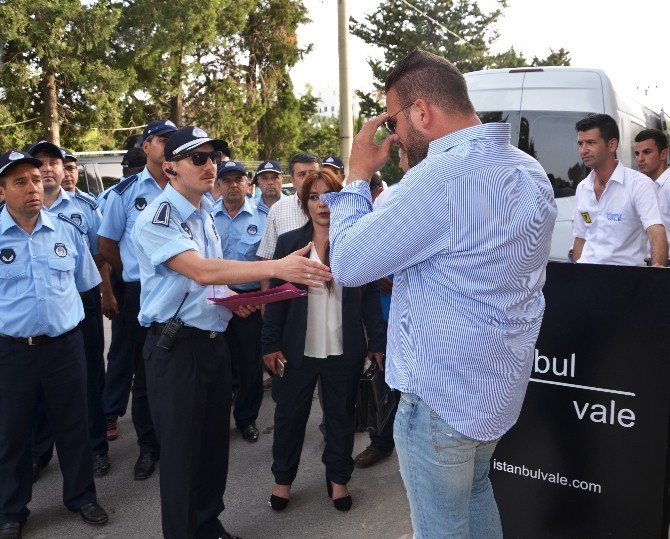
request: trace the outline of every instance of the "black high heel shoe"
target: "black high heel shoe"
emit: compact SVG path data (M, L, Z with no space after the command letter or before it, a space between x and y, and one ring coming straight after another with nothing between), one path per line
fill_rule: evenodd
M285 498L272 494L269 503L272 509L276 511L283 511L287 506L289 502L289 498Z
M333 506L339 511L345 512L350 510L352 506L352 499L351 495L347 495L347 496L335 499L332 500ZM326 479L327 485L327 490L328 496L332 499L332 485L330 481Z

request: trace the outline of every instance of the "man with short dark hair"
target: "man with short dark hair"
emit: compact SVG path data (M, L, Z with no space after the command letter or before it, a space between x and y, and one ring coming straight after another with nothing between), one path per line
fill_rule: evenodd
M463 76L446 59L417 49L396 65L385 82L387 112L367 122L355 138L350 159L349 185L340 192L321 196L331 208L331 266L335 280L344 286L357 286L394 274L385 370L387 384L402 392L394 426L394 437L416 537L502 537L501 524L489 477L491 457L499 439L517 421L525 394L544 308L542 290L556 210L551 184L538 162L510 144L510 125L497 123L481 124L470 101ZM393 197L373 213L368 181L386 162L395 143L406 150L410 168ZM378 146L374 139L377 129L385 124L391 135Z
M634 149L637 163L639 170L653 180L656 190L661 218L666 229L666 238L670 245L670 169L668 165L668 138L662 131L654 129L646 129L636 135Z
M662 267L667 263L668 244L652 180L640 173L624 166L616 159L619 142L619 130L615 120L607 114L592 114L577 122L576 127L580 158L592 172L577 186L573 214L573 261L582 263L644 266L649 244L651 251L651 265Z
M10 151L0 156L0 192L7 203L0 215L0 264L5 278L0 281L0 385L0 537L20 539L23 526L30 512L27 508L31 495L30 433L39 395L44 399L56 440L60 466L63 473L63 501L68 509L79 513L84 521L91 524L105 524L109 516L97 502L93 474L93 467L87 429L86 371L82 336L78 326L85 314L79 294L100 284L100 277L81 230L65 214L53 215L43 208L42 161L22 152Z
M132 235L136 248L142 283L140 322L148 331L144 352L150 403L161 445L160 490L163 534L166 539L199 538L231 538L217 518L224 508L223 498L227 478L231 389L230 360L223 334L231 316L231 312L206 300L211 296L223 297L229 293L224 284L238 284L276 276L287 281L319 286L331 277L326 267L302 256L308 252L308 246L280 260L245 262L233 260L224 260L209 201L204 195L210 192L216 177L216 165L220 163L223 141L211 138L200 127L188 126L177 130L165 146L164 170L171 178L170 183L137 219ZM235 314L247 317L255 308L240 307Z
M146 329L141 326L137 319L140 308L140 273L131 234L136 219L152 200L162 193L169 180L163 169L165 143L177 129L172 121L163 119L150 122L144 129L142 147L147 157L147 164L141 173L128 177L109 192L99 233L101 253L116 272L122 275L124 283L124 297L122 301L130 350L130 357L133 367L131 412L140 450L134 469L134 480L146 480L154 471L160 452L150 413L147 397L146 382L142 350L146 336ZM117 417L125 414L125 409L107 410L108 428L116 426Z

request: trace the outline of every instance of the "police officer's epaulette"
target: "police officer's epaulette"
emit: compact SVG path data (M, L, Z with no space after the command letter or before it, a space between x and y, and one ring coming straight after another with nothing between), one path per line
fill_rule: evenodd
M84 202L89 205L92 209L93 210L97 210L98 206L97 202L88 195L80 192L76 192L75 197L76 198L83 201Z
M170 217L171 213L171 206L169 202L165 201L160 204L152 220L153 224L161 225L169 228Z
M139 179L139 174L134 174L123 180L116 185L113 189L117 194L121 195L132 185Z
M59 212L58 217L58 218L69 223L77 229L77 230L81 232L79 233L86 234L86 230L79 225L73 220L67 216Z

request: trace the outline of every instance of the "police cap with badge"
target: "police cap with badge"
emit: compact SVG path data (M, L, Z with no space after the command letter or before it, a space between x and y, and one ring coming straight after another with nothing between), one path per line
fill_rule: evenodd
M344 171L344 164L342 160L337 156L332 155L325 157L322 163L322 166L328 166L340 171Z
M247 172L245 167L241 163L230 160L222 163L218 166L217 171L217 178L221 177L222 175L227 173L236 172L240 173L244 176L247 176Z
M215 151L222 152L227 148L227 144L223 140L211 138L205 131L198 127L190 125L176 130L166 143L164 153L166 161L173 161L187 155L194 149L208 143L212 145Z
M171 120L167 119L162 119L150 122L144 129L143 133L142 142L146 141L150 136L163 136L169 133L173 133L177 131L177 127Z
M23 163L29 163L40 169L42 162L31 155L29 153L16 150L10 150L1 155L0 156L0 177L9 172L10 169Z
M269 172L278 173L276 174L282 175L284 172L280 166L278 161L269 160L261 163L256 170L256 173L254 177L253 183L258 185L258 175L262 173Z
M52 157L57 158L64 160L64 155L60 147L52 143L45 140L41 140L31 146L27 149L27 153L34 156L41 152L46 154Z

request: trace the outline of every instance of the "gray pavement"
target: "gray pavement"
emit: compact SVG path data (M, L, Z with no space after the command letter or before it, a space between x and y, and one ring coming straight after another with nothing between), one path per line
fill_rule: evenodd
M321 411L316 398L309 421L299 473L293 486L291 501L286 510L280 513L272 511L268 505L273 479L270 471L274 404L267 390L258 422L261 435L257 444L248 444L233 427L231 431L229 477L224 501L227 506L220 518L228 531L245 539L254 538L410 538L412 534L408 503L401 479L396 455L370 469L356 470L349 485L353 501L352 511L343 514L334 509L325 489L325 470L320 458L325 444L318 429ZM159 471L146 481L133 481L132 472L138 451L129 413L119 421L120 437L110 444L111 472L96 481L99 501L111 515L107 526L95 527L84 524L78 515L69 512L62 504L62 478L56 460L52 461L33 488L33 499L29 506L31 513L24 531L24 538L126 538L161 538L159 487ZM368 445L368 434L356 434L354 455Z

